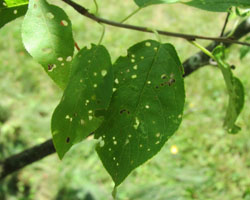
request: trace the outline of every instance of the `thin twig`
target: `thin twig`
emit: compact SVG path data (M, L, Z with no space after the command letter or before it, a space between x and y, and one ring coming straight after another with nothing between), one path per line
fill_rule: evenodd
M231 13L231 7L227 14L223 27L221 32L220 37L223 37L224 35L225 30L229 20L229 17Z
M138 26L127 24L123 24L118 22L112 21L102 18L96 16L88 12L88 10L80 5L70 0L61 0L71 6L73 8L82 15L91 19L99 23L101 23L117 27L133 30L144 32L152 33L154 32L146 27ZM214 41L219 42L230 43L234 44L238 44L248 46L250 46L250 43L244 42L242 42L228 38L224 37L210 37L197 35L187 34L178 33L165 31L160 30L156 30L159 34L169 36L181 38L191 41L193 41L197 39Z

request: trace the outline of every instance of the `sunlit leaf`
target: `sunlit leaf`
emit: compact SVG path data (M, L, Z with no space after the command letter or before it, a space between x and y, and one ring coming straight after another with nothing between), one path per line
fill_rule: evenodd
M224 12L228 11L229 8L233 6L239 7L243 7L245 8L250 7L250 1L248 0L192 0L184 4L191 6L201 9L210 11L219 12Z
M29 7L24 19L22 30L22 36L25 47L35 60L37 60L44 68L48 74L61 88L65 88L69 78L71 62L73 54L74 48L74 42L73 40L71 23L65 12L60 8L56 6L48 4L45 0L30 0Z
M155 4L161 4L166 3L166 4L179 2L181 0L134 0L136 4L140 7L144 7Z
M66 152L70 149L72 145L82 140L99 127L103 120L103 117L99 117L95 115L95 111L100 110L107 109L111 100L113 81L113 77L111 60L109 54L105 48L106 47L92 45L92 47L89 51L86 47L80 51L74 59L72 65L72 73L67 87L60 103L54 112L52 119L52 127L53 141L57 152L60 158L62 158Z
M213 52L213 53L220 68L224 77L228 92L229 96L229 101L227 109L226 117L225 118L224 125L228 132L233 134L237 133L240 129L235 123L244 105L244 88L240 80L237 78L233 76L230 65L225 62L224 55L225 48L221 46L218 46Z
M8 7L15 7L23 5L27 5L29 2L29 0L4 0Z
M95 138L102 139L96 149L101 160L117 186L126 178L131 171L151 158L159 151L171 135L172 136L179 126L182 118L183 108L185 96L184 91L184 86L182 74L182 66L175 50L171 44L161 44L155 41L149 40L137 44L130 48L126 57L120 57L114 65L115 76L114 93L103 123L95 133Z
M24 2L18 2L20 3L19 5L17 1L14 5L13 3L7 4L7 1L0 0L0 28L1 28L6 24L14 20L19 17L23 16L26 13L27 9L27 3L25 4L22 3Z

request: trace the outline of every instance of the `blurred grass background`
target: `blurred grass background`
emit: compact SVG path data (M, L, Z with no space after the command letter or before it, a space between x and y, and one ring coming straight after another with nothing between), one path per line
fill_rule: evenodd
M234 45L230 49L231 53L229 57L230 63L236 66L235 74L241 79L245 87L246 96L245 101L245 108L239 118L238 123L243 129L238 135L229 135L223 130L222 126L227 104L227 94L221 73L218 69L208 66L197 71L185 79L186 91L186 102L184 116L181 126L174 136L169 140L159 154L142 166L134 171L118 189L118 200L188 200L192 199L207 200L250 200L250 141L249 137L250 123L250 104L249 100L250 94L249 68L250 54L241 61L239 59L239 46ZM20 31L22 19L18 19L0 30L0 154L0 159L4 158L39 143L51 138L50 129L50 118L55 107L58 103L62 93L50 79L39 65L28 54L22 45ZM104 169L95 152L95 141L89 139L75 146L62 161L54 154L24 169L0 182L0 200L95 200L110 200L113 186L112 180ZM172 31L212 36L219 36L226 14L207 12L177 4L178 5L162 5L145 8L127 22L129 23ZM156 39L154 35L121 29L106 26L106 33L103 43L109 50L113 61L120 55L125 55L127 48L137 42L147 39ZM100 25L81 16L69 7L57 0L52 2L64 8L72 20L75 39L81 47L98 42L102 29ZM134 1L99 0L100 15L106 18L119 21L136 9ZM171 42L176 48L182 61L198 51L185 40L161 36L163 42ZM94 4L91 0L77 1L91 10L95 10ZM179 151L175 154L170 153L174 146ZM233 27L234 19L229 23L229 27ZM198 41L205 46L208 41Z

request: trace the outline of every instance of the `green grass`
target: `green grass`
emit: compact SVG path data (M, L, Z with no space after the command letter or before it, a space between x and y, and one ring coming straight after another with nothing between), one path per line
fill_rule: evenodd
M159 154L132 173L118 189L118 200L188 200L192 199L207 200L241 200L245 192L250 189L250 144L249 135L250 125L249 121L250 117L249 101L250 95L249 67L250 59L250 54L243 61L239 60L239 47L235 46L231 48L232 53L229 58L230 62L236 66L235 74L242 79L246 92L245 107L238 121L243 130L237 135L229 135L222 128L227 102L226 88L220 70L209 66L201 69L185 79L186 91L186 103L183 121L178 131L166 144ZM26 148L42 142L51 137L50 132L50 120L53 110L58 103L62 93L49 78L42 69L27 53L24 49L21 41L20 30L22 19L19 19L0 30L0 113L4 112L10 118L4 123L0 124L0 159L21 151ZM61 162L55 154L27 167L0 184L0 200L5 194L8 200L25 200L34 199L38 200L59 199L67 200L84 199L86 194L90 194L98 200L104 200L111 199L111 193L113 186L112 180L103 167L95 152L95 140L88 139L73 148ZM213 36L218 36L224 21L225 14L212 13L190 8L182 5L160 5L146 8L126 22L167 30ZM113 62L120 55L125 55L128 47L144 39L157 39L153 34L130 31L106 26L106 33L103 43L110 51ZM75 40L83 47L92 43L97 43L101 34L102 26L79 15L74 10L57 1L59 5L64 7L73 22ZM100 15L106 18L119 21L137 8L132 1L99 0ZM161 36L163 42L170 42L174 44L182 61L183 61L198 50L185 40ZM90 1L78 1L94 12L94 4ZM176 145L178 149L178 155L171 154L171 145ZM203 41L198 42L204 45L208 43ZM233 21L228 26L232 27Z

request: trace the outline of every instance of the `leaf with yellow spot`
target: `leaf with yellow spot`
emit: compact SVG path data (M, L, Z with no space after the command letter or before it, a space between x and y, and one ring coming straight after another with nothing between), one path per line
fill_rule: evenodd
M108 110L105 115L105 120L95 133L95 138L100 138L102 141L102 145L97 145L96 150L103 164L113 179L117 187L126 177L131 171L151 158L160 151L164 144L174 133L180 125L183 111L185 97L181 63L174 48L171 44L161 44L155 41L149 40L137 44L130 48L126 57L121 57L114 63L115 81L114 87L116 88L114 93Z
M53 113L51 127L54 145L59 156L62 159L64 155L74 144L79 142L87 137L91 133L97 129L103 121L103 116L94 114L97 111L102 111L108 108L112 96L113 78L111 59L108 52L104 46L100 46L92 45L91 49L84 48L77 54L72 63L72 71L69 82L65 90L61 101Z
M29 3L28 10L25 16L22 27L22 38L24 45L26 49L36 61L40 63L48 74L61 88L65 89L68 82L69 77L71 68L71 62L74 50L74 42L72 32L71 22L65 12L60 8L56 6L48 4L45 0L30 0Z

